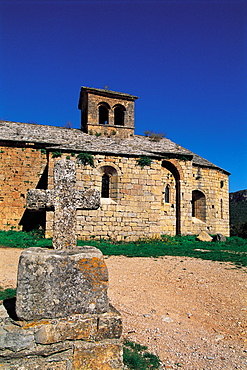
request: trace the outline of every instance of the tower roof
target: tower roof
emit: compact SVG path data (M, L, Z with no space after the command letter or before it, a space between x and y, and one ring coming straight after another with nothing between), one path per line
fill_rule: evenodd
M81 95L83 91L89 93L107 97L113 97L128 100L134 101L138 99L138 97L136 96L125 93L119 92L114 91L106 89L101 89L93 88L82 86L81 89L80 98L81 100ZM79 107L80 105L80 99L79 101Z

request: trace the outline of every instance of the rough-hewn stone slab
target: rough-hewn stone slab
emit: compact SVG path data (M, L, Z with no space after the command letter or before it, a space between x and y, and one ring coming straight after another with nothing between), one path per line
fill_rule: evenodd
M85 369L96 370L100 369L119 370L123 368L122 359L122 346L120 337L122 332L122 323L120 314L110 304L108 312L99 314L80 314L72 315L66 318L48 319L29 321L18 321L14 322L9 318L7 314L3 315L0 322L0 368L4 370L33 370L37 369L52 370L74 370ZM5 310L0 304L0 309Z
M35 331L35 342L41 344L49 344L56 343L68 340L83 340L90 341L94 340L98 341L108 339L120 338L122 333L122 323L121 318L117 310L110 306L109 311L102 314L93 314L74 315L69 317L50 320L39 327ZM24 326L24 328L28 328L29 325Z
M101 314L95 314L73 315L67 318L54 319L17 322L13 324L9 318L5 318L0 325L0 365L2 370L15 370L20 369L25 370L42 369L53 370L57 369L62 370L75 369L73 370L85 369L96 370L100 369L111 370L118 370L123 369L122 358L122 344L120 338L122 330L122 324L120 315L114 308L110 306L109 312ZM91 324L93 328L90 336L88 329Z
M55 352L56 344L59 351L71 348L71 346L66 346L67 341L94 341L99 342L100 340L113 339L120 339L122 332L122 322L120 314L115 308L110 305L108 312L99 314L79 314L68 316L67 318L45 319L30 321L17 321L14 324L8 316L2 319L0 326L0 358L4 355L8 358L19 357L22 355L29 356L36 354L41 356L51 354ZM66 345L64 347L59 346L62 342Z
M106 312L109 306L107 294L108 282L108 273L102 254L97 248L85 246L70 250L54 250L38 248L28 248L22 254L19 261L17 293L16 308L17 315L20 319L27 320L49 318L66 317L73 314L86 313L97 313Z
M117 341L104 341L106 342L92 343L88 342L83 344L83 346L78 346L75 344L73 364L72 369L86 369L119 370L123 370L122 357L122 345Z

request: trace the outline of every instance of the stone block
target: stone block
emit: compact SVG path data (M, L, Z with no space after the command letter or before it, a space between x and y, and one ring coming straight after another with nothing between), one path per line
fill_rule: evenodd
M197 236L196 240L203 241L211 242L213 238L205 231L203 231Z
M225 242L226 241L226 237L224 235L220 234L217 234L213 236L213 241L215 242L216 241L220 241Z
M110 306L108 312L99 314L91 314L73 315L66 318L62 318L30 321L17 321L13 324L12 320L5 314L2 318L0 324L0 367L4 370L32 370L37 369L56 370L74 370L85 369L96 370L100 369L119 370L123 368L122 357L122 345L120 337L122 332L122 324L121 317L117 310ZM90 325L93 330L87 330Z
M107 341L96 343L83 343L83 345L79 345L75 344L73 361L72 368L74 370L80 369L101 370L123 370L122 355L122 345L119 340L111 341Z
M96 248L88 246L84 246L69 250L56 250L37 248L29 248L22 252L19 263L16 305L17 316L21 319L26 320L30 320L46 318L66 317L74 314L107 312L109 306L107 294L108 282L108 272L101 252Z

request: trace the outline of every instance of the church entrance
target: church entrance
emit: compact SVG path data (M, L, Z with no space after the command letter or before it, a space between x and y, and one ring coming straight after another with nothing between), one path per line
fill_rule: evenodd
M163 161L162 163L162 167L168 170L172 175L175 181L174 198L175 215L176 221L176 235L182 234L181 233L181 221L180 202L181 202L180 197L180 175L178 170L175 165L174 165L169 161ZM168 196L167 192L170 191L170 184L166 185L165 196L165 200L166 202L168 198L170 198L170 192L169 194Z

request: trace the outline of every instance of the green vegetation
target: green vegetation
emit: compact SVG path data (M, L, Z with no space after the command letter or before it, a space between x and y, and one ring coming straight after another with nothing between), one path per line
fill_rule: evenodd
M150 140L156 142L158 142L167 135L163 134L165 133L155 133L151 131L148 130L144 132L144 135L148 137L149 137Z
M0 300L3 300L13 298L16 296L16 289L14 289L8 288L4 290L0 285Z
M1 231L0 229L0 245L3 246L15 248L41 247L48 247L48 248L52 246L52 240L50 239L45 239L43 236L43 230L38 229L31 232L26 232L10 230L8 231Z
M147 351L148 348L139 344L126 340L124 341L123 352L123 358L124 364L128 369L145 370L149 370L159 369L160 362L159 358L155 355L148 352Z
M89 166L94 167L94 159L92 155L88 153L79 153L77 156L77 158L78 162L84 165L91 165Z
M231 203L230 201L230 218L231 236L238 236L243 238L247 238L247 201L242 201L236 202L232 201Z
M87 245L93 245L100 249L104 255L123 255L129 257L149 257L170 256L180 256L198 258L215 261L226 262L230 262L239 267L242 266L247 266L247 240L237 237L227 238L226 242L206 242L196 241L196 236L176 236L174 237L164 236L160 239L140 240L135 242L123 243L125 242L115 243L110 241L100 240L95 240L87 241ZM81 245L85 244L85 241L80 240L77 244Z
M52 151L52 157L55 158L61 157L62 154L61 151Z
M142 167L143 169L144 167L145 166L150 166L152 161L150 157L143 155L145 156L141 156L137 161L138 165Z
M114 242L110 240L92 240L88 241L78 240L78 245L91 245L100 249L104 255L123 255L129 257L152 257L156 258L160 256L180 256L198 258L215 261L226 262L230 262L238 266L247 266L247 240L237 237L227 238L226 242L204 242L196 241L196 236L179 236L171 237L166 235L159 239L146 239L133 242ZM11 230L7 231L0 231L0 246L25 248L30 247L52 247L52 240L44 238L43 229L38 229L31 232L24 232Z
M185 156L187 155L173 154L168 154L163 156L162 155L162 159L178 159L184 161L191 161L192 158L191 155ZM198 178L202 178L200 177L202 176L198 177Z

